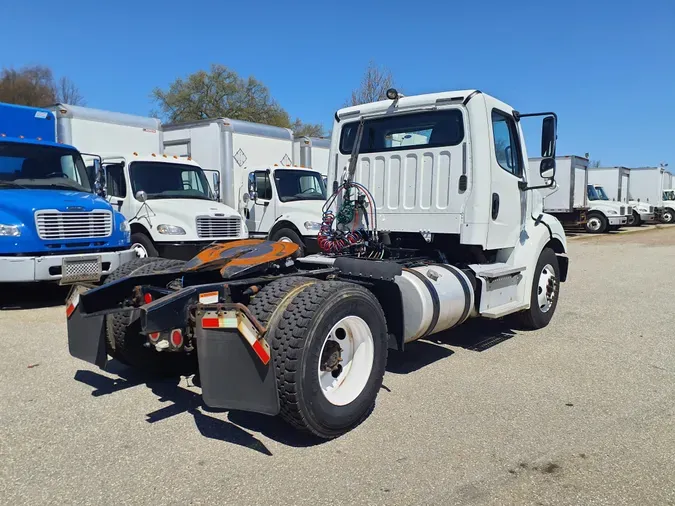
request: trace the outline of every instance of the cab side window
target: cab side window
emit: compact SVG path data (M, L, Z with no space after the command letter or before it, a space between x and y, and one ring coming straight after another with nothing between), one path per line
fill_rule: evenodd
M113 196L121 198L125 198L127 193L126 188L126 181L124 173L123 165L119 164L111 164L105 166L106 170L106 192L108 196Z
M259 199L268 200L272 200L272 191L271 182L267 171L257 171L253 173L255 174L256 189Z
M511 116L498 110L492 110L492 122L494 145L496 160L503 169L519 177L522 175L522 162L519 149L519 139L515 122Z

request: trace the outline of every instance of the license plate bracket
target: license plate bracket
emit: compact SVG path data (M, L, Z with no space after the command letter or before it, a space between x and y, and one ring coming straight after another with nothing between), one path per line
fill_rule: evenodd
M63 258L62 263L61 277L60 284L65 285L72 284L78 282L86 282L99 281L102 274L102 264L100 255L91 255L87 256L80 256Z

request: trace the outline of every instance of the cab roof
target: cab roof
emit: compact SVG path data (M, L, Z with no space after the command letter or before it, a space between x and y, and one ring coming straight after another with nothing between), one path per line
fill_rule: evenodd
M419 108L442 105L447 105L455 103L462 104L466 104L471 97L481 93L479 90L460 90L456 91L449 91L419 95L403 96L396 101L396 110L404 109ZM336 112L336 120L340 120L352 117L357 117L362 115L382 113L392 110L394 100L386 99L380 101L353 106L340 109Z
M0 133L0 142L6 142L26 144L30 144L42 146L47 146L64 148L68 149L77 150L74 146L58 142L46 141L39 138L34 139L26 138L5 136Z

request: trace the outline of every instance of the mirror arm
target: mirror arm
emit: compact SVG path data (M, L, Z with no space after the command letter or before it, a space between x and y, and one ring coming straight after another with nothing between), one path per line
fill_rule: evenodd
M522 181L518 181L518 185L519 189L523 191L527 191L537 189L545 189L553 187L555 183L555 180L550 180L552 181L548 184L541 185L535 186L528 186L527 181L526 181L520 180Z

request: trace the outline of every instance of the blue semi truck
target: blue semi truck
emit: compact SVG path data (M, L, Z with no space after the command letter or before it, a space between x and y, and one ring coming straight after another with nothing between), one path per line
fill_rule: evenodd
M50 110L0 103L0 283L17 282L54 281L64 284L85 281L96 282L136 255L130 248L130 228L123 215L115 211L108 202L94 193L94 173L86 167L82 157L76 148L56 142L56 126L54 114Z

